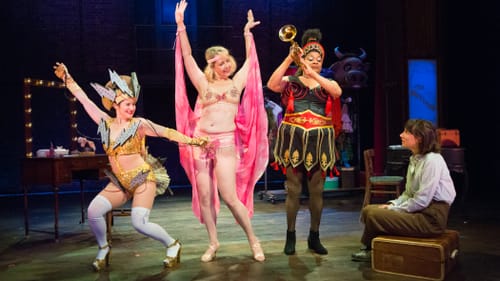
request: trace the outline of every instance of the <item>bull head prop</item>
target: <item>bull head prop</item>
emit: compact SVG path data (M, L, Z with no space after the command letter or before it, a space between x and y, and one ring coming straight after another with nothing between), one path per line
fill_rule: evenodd
M333 73L334 79L338 82L341 87L346 88L351 88L355 89L362 88L366 87L368 78L367 72L369 68L369 63L364 62L367 56L364 49L360 48L361 52L360 54L350 53L343 53L339 50L339 46L334 49L336 57L340 60L331 65L329 68Z

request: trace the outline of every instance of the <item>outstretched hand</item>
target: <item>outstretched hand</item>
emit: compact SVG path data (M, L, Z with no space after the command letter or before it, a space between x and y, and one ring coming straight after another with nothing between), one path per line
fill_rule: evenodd
M70 77L67 67L63 64L65 63L55 62L57 63L53 66L54 72L54 73L56 76L57 77L63 81L66 81L67 78Z
M203 147L207 146L207 145L209 142L209 138L207 137L196 137L195 139L194 137L190 143L191 145Z
M254 18L253 13L251 9L249 9L247 13L247 22L244 28L244 32L250 32L250 28L251 29L257 25L260 24L260 21L254 21Z
M175 15L175 19L177 24L182 24L184 21L184 13L188 4L186 0L182 0L176 4Z

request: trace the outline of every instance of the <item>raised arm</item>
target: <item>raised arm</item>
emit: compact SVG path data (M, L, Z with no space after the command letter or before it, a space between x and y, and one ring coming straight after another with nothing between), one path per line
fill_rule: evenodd
M175 17L177 25L177 36L179 36L181 49L185 67L187 73L192 83L200 93L203 87L203 83L208 85L208 82L202 70L200 69L192 55L192 51L187 34L186 27L184 23L184 13L188 4L185 0L182 0L176 4Z
M104 118L105 120L110 118L108 114L101 110L86 94L72 77L69 72L66 66L62 63L56 62L57 63L53 66L55 75L65 83L67 88L77 99L82 105L87 113L93 121L97 124Z
M285 74L288 69L290 66L294 61L292 57L293 50L290 47L290 52L289 54L278 67L277 67L268 80L267 85L268 88L272 91L276 93L281 93L283 90L287 80L286 79Z
M253 11L250 8L247 13L247 22L244 28L245 47L246 49L246 56L247 60L250 54L251 38L253 35L250 30L256 26L256 25L260 24L260 21L254 21Z
M247 13L247 22L244 28L245 49L246 53L246 57L245 61L242 66L239 70L234 76L233 80L234 80L236 84L240 86L241 89L245 87L249 68L249 64L248 60L250 55L250 50L253 39L253 35L250 30L261 22L259 21L254 21L254 17L251 8Z

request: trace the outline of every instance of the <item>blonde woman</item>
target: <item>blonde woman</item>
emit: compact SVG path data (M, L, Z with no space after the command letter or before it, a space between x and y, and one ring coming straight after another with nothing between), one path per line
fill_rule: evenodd
M219 199L220 195L246 234L255 261L264 261L265 257L260 243L253 230L250 219L253 213L253 192L255 183L264 172L268 159L267 119L263 101L263 94L257 57L251 29L261 22L255 21L251 10L248 11L244 34L246 50L246 60L238 71L236 61L225 47L215 46L208 48L205 53L206 67L201 70L193 57L184 22L184 13L188 4L183 0L176 4L175 16L177 24L176 51L176 89L177 129L190 136L207 137L211 140L211 146L204 148L187 147L180 150L181 161L193 187L192 207L195 214L205 226L208 234L209 247L201 257L201 262L210 262L216 258L216 253L220 246L217 234L216 221L220 206ZM189 106L185 85L183 64L192 83L198 92L197 102L193 112ZM245 95L241 94L245 88Z

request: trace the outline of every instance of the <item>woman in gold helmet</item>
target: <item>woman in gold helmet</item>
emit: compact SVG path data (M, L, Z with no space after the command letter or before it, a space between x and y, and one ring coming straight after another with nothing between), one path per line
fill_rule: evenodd
M140 233L161 242L166 247L166 256L163 261L164 267L172 267L180 262L181 245L179 241L173 238L159 225L148 221L149 217L156 195L163 193L168 186L170 180L163 165L159 165L156 159L147 153L145 143L146 136L167 138L182 145L205 145L207 140L198 138L194 139L182 134L177 131L154 123L148 119L135 117L136 105L140 90L140 86L134 72L129 76L120 75L109 69L110 81L104 86L91 82L91 86L101 95L103 106L108 110L115 110L116 116L112 117L98 107L86 94L71 76L63 63L56 63L54 67L55 75L66 83L67 87L83 106L90 118L97 124L104 150L108 156L111 169L107 174L110 178L110 182L106 186L90 203L88 209L88 222L100 248L92 265L95 271L99 271L109 265L109 258L111 247L107 240L105 215L113 209L123 205L128 201L132 199L131 219L133 227Z

